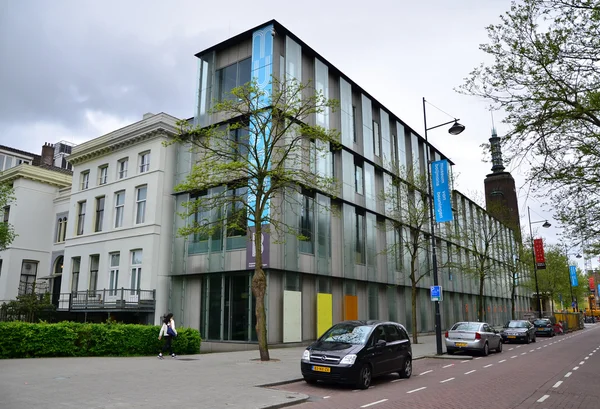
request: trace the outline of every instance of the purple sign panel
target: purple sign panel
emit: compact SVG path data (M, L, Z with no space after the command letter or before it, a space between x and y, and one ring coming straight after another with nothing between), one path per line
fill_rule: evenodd
M254 269L256 265L256 261L255 230L255 226L249 226L250 234L249 239L247 243L247 257L246 255L248 269ZM269 262L270 246L270 235L264 231L266 227L268 230L268 225L262 225L263 231L261 234L261 243L262 265L263 268L268 267Z

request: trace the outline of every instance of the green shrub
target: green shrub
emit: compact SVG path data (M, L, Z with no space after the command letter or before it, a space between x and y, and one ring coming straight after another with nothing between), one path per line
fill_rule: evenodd
M79 356L149 356L156 355L162 346L162 341L158 341L159 326L111 323L95 324L68 322L62 322L54 324L44 323L35 324L17 321L11 322L0 322L0 331L2 338L0 345L0 358L56 357ZM201 341L199 331L191 328L177 328L178 336L173 342L173 349L176 354L181 355L199 353Z

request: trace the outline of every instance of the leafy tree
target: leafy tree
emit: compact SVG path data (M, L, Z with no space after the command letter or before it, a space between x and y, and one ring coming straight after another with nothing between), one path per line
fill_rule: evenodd
M600 8L595 0L522 0L513 2L510 10L500 17L501 22L487 27L489 42L479 46L491 62L482 64L473 70L458 91L480 97L490 102L493 108L503 110L506 115L504 122L510 129L502 140L508 158L523 161L529 166L527 178L536 194L551 198L556 215L567 226L567 233L575 240L587 239L597 244L600 236L600 197L597 193L600 182L600 53Z
M5 250L13 241L16 236L13 226L9 222L0 223L0 251ZM0 184L0 211L6 216L7 209L10 204L14 202L13 190L11 185L6 184Z
M280 238L287 234L293 234L300 239L310 239L305 234L311 234L285 222L282 216L286 205L299 206L298 194L302 191L317 191L334 197L338 189L334 179L317 165L320 159L325 158L340 145L338 131L310 124L316 116L325 115L337 107L336 101L330 100L309 85L292 80L281 81L273 76L269 87L261 89L255 81L233 89L230 97L214 103L211 112L213 118L219 118L221 122L205 127L194 127L185 121L180 122L180 132L172 141L190 145L197 158L187 179L176 187L176 191L198 193L197 197L184 204L182 216L190 222L178 232L184 236L194 235L205 237L233 232L240 235L247 233L253 242L256 256L251 288L256 301L256 328L261 360L269 360L264 299L267 285L262 258L262 234L278 234ZM212 216L201 219L195 216L204 212L212 212Z

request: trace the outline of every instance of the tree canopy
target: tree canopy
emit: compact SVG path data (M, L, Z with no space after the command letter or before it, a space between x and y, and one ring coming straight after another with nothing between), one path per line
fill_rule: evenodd
M6 184L0 184L0 212L2 212L4 219L7 219L10 204L14 201L13 190L11 186ZM16 236L13 226L7 221L0 224L0 251L5 250L13 241Z
M504 151L508 160L517 160L528 168L527 179L534 193L550 199L557 216L567 228L567 233L574 239L595 242L600 235L600 197L597 193L600 182L600 7L596 0L521 0L513 2L510 10L500 17L501 22L487 27L489 42L479 47L489 58L490 63L483 63L472 71L458 92L485 98L493 108L503 111L506 115L503 121L510 128L503 140Z

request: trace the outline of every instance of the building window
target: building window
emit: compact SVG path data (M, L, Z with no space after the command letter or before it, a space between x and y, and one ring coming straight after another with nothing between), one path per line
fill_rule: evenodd
M394 240L395 242L393 255L394 259L395 271L402 271L402 267L403 247L402 239L401 230L397 229L394 229Z
M60 243L65 241L67 225L67 216L60 218L57 220L56 238L55 242Z
M117 170L118 174L117 176L119 180L124 178L127 177L128 162L128 158L125 158L118 161L118 167L117 165L118 172Z
M251 81L251 58L248 58L220 69L216 71L217 91L216 99L220 102L224 100L233 98L231 91L236 87L241 86Z
M103 219L104 213L105 197L104 196L96 198L96 213L95 228L95 232L101 232L103 227Z
M34 293L35 282L37 273L38 262L36 261L23 260L22 265L19 287L19 295L30 294Z
M125 201L125 191L115 192L115 228L118 228L123 226L124 205Z
M316 141L312 139L309 143L309 170L312 174L316 174L317 172L317 154Z
M89 185L89 171L86 171L81 173L81 190L85 190L88 189Z
M117 296L118 280L119 271L120 257L120 253L111 253L110 256L110 261L109 284L109 296Z
M145 222L146 204L147 190L147 186L141 186L136 189L136 224L140 224Z
M305 253L314 254L314 199L306 194L301 194L301 207L299 231L301 236L299 244L299 251Z
M396 166L397 166L398 156L398 143L397 136L394 134L391 135L392 143L392 147L391 151L392 159L392 163Z
M133 295L139 293L140 287L142 267L142 262L143 250L131 250L131 281L130 279L131 286L131 294Z
M366 252L365 245L365 214L357 209L355 216L355 262L359 264L365 264L366 260L365 259Z
M77 231L77 235L82 235L84 232L85 217L86 209L86 201L83 201L78 203L78 212Z
M149 172L150 160L150 152L144 152L139 155L139 173Z
M71 291L72 293L76 293L78 289L79 276L80 270L80 261L81 261L80 257L75 257L73 258L72 259L72 272L71 287Z
M95 292L97 289L98 274L99 260L99 255L91 255L90 258L90 265L89 286L90 296L95 296Z
M376 156L380 156L381 146L380 130L379 123L375 121L373 121L373 143L374 153Z
M9 222L10 212L10 206L5 206L3 209L3 221L4 223L8 223Z
M355 192L362 195L364 194L364 173L362 165L355 162Z
M104 165L99 168L99 185L103 185L107 183L108 167L108 165Z
M356 106L353 105L352 108L352 115L350 123L351 123L352 128L353 140L356 144L357 141L357 137L356 117L356 110L357 112Z

